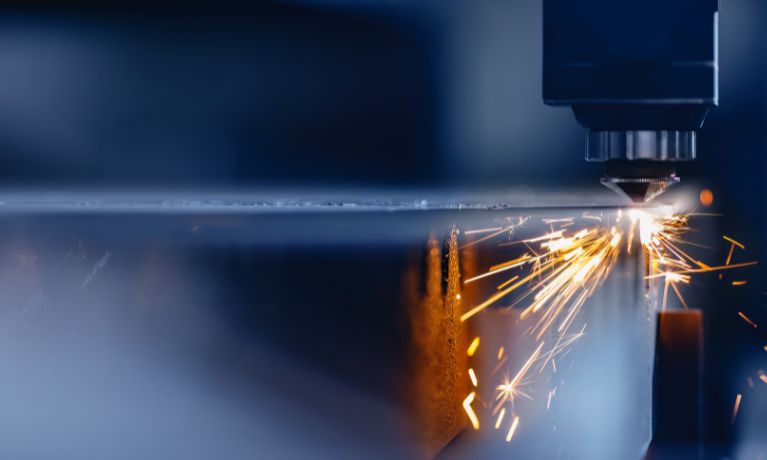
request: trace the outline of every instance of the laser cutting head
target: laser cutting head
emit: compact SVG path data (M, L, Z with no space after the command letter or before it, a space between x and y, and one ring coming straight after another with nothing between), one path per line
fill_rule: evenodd
M586 136L586 161L604 162L604 175L601 180L602 184L634 202L646 202L661 194L668 188L679 182L676 172L676 163L684 161L689 161L695 159L696 139L696 131L589 131Z
M634 201L644 202L657 196L677 182L676 164L696 159L696 130L701 127L709 110L718 103L717 0L544 0L544 50L543 95L546 104L570 106L577 120L586 130L586 161L604 163L603 184Z

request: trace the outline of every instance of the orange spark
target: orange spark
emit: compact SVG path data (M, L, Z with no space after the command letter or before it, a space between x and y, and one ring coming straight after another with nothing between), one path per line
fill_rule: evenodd
M508 240L498 245L503 247L518 245L516 258L490 266L488 270L464 281L470 283L496 275L503 277L492 294L469 308L459 318L463 322L485 309L510 297L512 301L502 307L509 308L522 304L519 321L534 319L526 332L539 344L511 380L507 371L497 388L491 414L496 417L495 428L499 430L508 411L513 419L506 438L509 443L519 425L519 417L515 415L515 400L519 397L533 399L528 388L539 373L544 372L550 360L556 373L556 359L565 354L576 340L584 334L585 327L578 333L571 332L580 309L607 278L624 251L631 255L631 244L636 234L644 252L648 271L643 275L646 280L664 278L662 310L666 308L669 287L685 308L689 308L682 294L680 283L690 285L694 274L727 270L756 265L756 261L732 264L735 247L746 249L743 244L725 235L724 240L730 243L729 254L724 265L712 266L698 260L686 252L689 246L704 247L684 239L690 214L663 214L635 209L627 211L630 225L621 222L623 211L618 211L616 219L584 214L582 218L602 222L576 226L575 218L542 219L548 230L528 238L511 240L515 229L523 225L528 219L520 219L518 224L471 231L465 234L481 233L485 234L466 246L501 235ZM464 408L475 429L479 429L479 420L471 405L478 394L471 392L464 402ZM508 362L510 357L501 345L497 353L497 363L491 375L495 376ZM477 336L466 352L472 357L480 344ZM549 391L546 403L547 410L556 396L556 387ZM742 397L738 394L732 416L734 424ZM473 386L478 388L477 375L472 368L468 370ZM740 311L741 318L753 327L758 326ZM733 286L747 285L746 280L730 281ZM659 283L648 283L647 288L659 289ZM551 331L557 334L550 340L546 334ZM767 384L767 379L762 372L759 378ZM511 269L519 269L518 274L512 274ZM654 302L660 300L657 295L652 297ZM544 349L543 337L548 341ZM530 372L534 367L540 372ZM481 408L488 407L483 401Z
M513 282L519 278L519 275L515 275L515 276L506 281L501 284L497 286L497 290L503 289L505 287L509 284Z
M723 239L739 247L739 248L744 250L745 248L745 246L739 242L725 235L723 235Z
M478 418L471 406L471 404L474 400L476 393L472 391L465 399L462 404L464 409L466 413L469 418L472 425L475 430L478 430L480 426Z
M677 288L675 284L672 283L671 286L674 290L678 298L684 307L685 309L689 309L689 307L686 302L678 288Z
M731 421L731 424L734 424L738 413L741 401L742 396L741 394L737 394L735 402L733 409Z
M468 284L473 282L496 274L502 272L525 265L532 258L526 255L520 258L497 266L491 267L489 271L480 275L467 279L463 284Z
M472 357L475 353L480 343L480 337L476 336L473 340L467 350L467 356Z
M512 388L516 387L523 378L540 354L541 350L544 346L544 342L541 342L537 349L534 352L528 359L512 380L510 384Z
M754 328L756 328L758 327L756 323L755 323L742 312L738 312L738 315L745 321Z
M735 269L744 267L757 265L759 263L756 261L749 262L720 266L710 266L705 268L695 269L691 269L681 270L674 273L678 274L688 274L708 272L715 271L731 269ZM645 279L653 279L666 276L666 273L660 273L662 274L657 274L646 276L645 275Z
M478 383L476 375L473 369L471 367L468 371L469 376L472 383L474 387L478 387Z
M725 266L729 266L734 252L735 246L735 244L731 244L725 262ZM723 273L719 273L719 280L723 279Z

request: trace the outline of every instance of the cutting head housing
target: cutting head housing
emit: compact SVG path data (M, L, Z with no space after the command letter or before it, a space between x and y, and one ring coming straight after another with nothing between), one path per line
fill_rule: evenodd
M544 0L544 53L543 96L546 104L570 106L578 122L586 129L586 160L606 163L603 184L637 201L649 200L678 181L674 164L695 159L696 143L695 131L701 127L707 112L718 103L717 0Z
M669 187L679 182L676 172L676 162L694 160L696 151L696 135L694 131L646 131L589 131L586 136L586 161L604 162L605 168L602 184L635 202L646 202L661 194Z

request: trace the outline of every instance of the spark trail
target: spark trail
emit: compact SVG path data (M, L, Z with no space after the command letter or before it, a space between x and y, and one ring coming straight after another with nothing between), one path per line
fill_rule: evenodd
M586 324L575 329L576 319L587 301L606 280L621 257L630 256L637 248L642 251L645 262L645 278L648 291L656 289L661 292L660 310L665 311L670 295L675 295L684 308L689 308L679 285L689 285L694 274L735 269L752 265L757 262L732 263L734 248L745 248L741 243L725 236L731 247L724 265L709 265L691 256L685 248L699 246L683 238L689 230L689 214L660 213L633 209L625 212L620 210L613 215L593 214L538 220L528 217L519 218L511 224L463 232L469 240L461 248L503 239L497 246L516 250L513 259L491 266L484 272L465 280L464 285L498 280L493 293L463 313L459 320L466 322L488 308L515 307L521 310L520 321L528 323L527 335L534 344L534 350L516 371L509 368L508 352L496 347L498 363L491 375L506 366L507 370L495 388L495 403L491 405L492 424L497 431L505 421L512 421L505 441L510 441L520 427L521 419L514 408L518 398L533 400L538 378L549 364L556 371L557 358L567 353L578 340L586 334ZM473 427L479 430L479 417L471 405L477 392L473 390L463 403ZM521 238L514 238L532 224L541 224L547 229L539 234ZM476 337L467 353L471 358L477 353L480 338ZM545 399L548 410L557 391L555 386ZM477 375L473 369L471 375L472 384L476 387Z

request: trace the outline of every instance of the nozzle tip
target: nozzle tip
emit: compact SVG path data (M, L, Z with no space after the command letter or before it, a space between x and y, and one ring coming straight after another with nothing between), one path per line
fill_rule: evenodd
M619 160L607 162L601 183L617 193L636 203L648 202L661 194L670 187L679 182L676 172L674 162L648 161L624 161Z
M660 195L668 188L679 182L679 178L672 174L672 176L647 178L603 177L601 181L602 184L624 197L636 203L642 203L650 201Z

